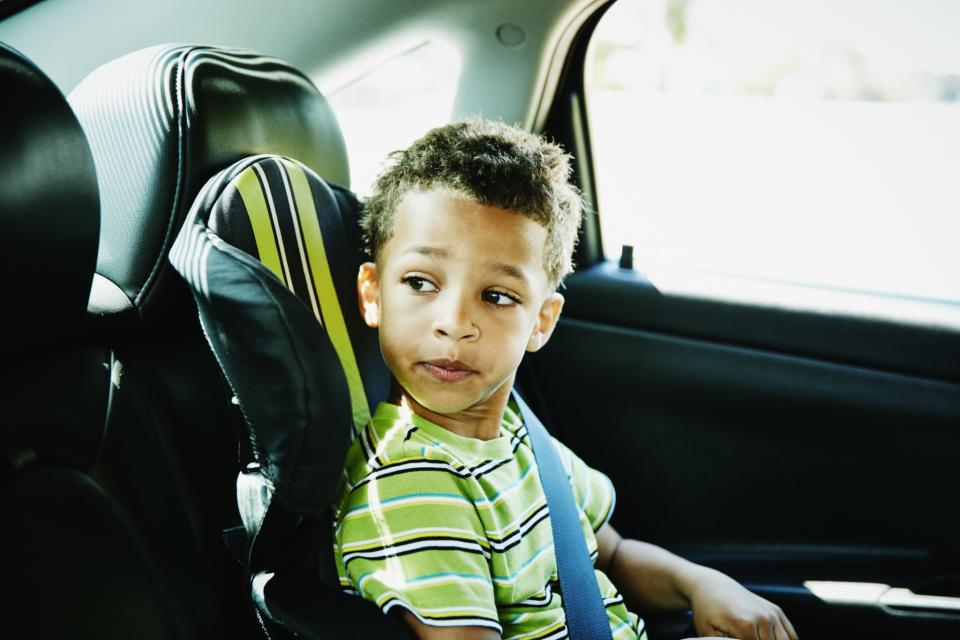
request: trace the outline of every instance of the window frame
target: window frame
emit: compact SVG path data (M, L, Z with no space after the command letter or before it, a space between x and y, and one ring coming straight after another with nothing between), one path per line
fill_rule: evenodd
M542 132L574 154L572 181L582 190L587 206L574 259L576 271L565 280L567 302L560 322L587 322L603 324L615 330L639 330L684 339L706 340L732 347L776 351L787 357L810 358L950 383L960 381L960 330L865 315L856 315L722 298L708 298L659 290L646 275L633 269L623 269L606 257L602 246L594 172L585 87L586 54L596 26L614 0L599 7L583 24L570 47Z
M675 272L658 273L664 285L682 295L748 306L771 307L790 312L807 312L834 317L862 318L901 325L921 327L927 326L953 333L960 332L960 306L950 301L888 292L852 289L839 285L780 281L757 274L703 274L694 268L686 270L680 264ZM621 252L618 247L604 247L599 212L603 204L597 188L589 123L589 106L586 83L587 54L598 25L606 13L618 0L612 0L599 7L583 24L574 38L567 55L542 133L557 140L574 155L573 179L583 192L587 207L574 260L576 268L581 269L617 259Z
M600 229L599 210L592 156L592 149L585 91L586 54L597 25L616 0L611 0L599 7L583 24L575 36L566 58L543 129L540 133L558 142L569 152L573 154L572 181L581 191L585 204L584 215L573 263L578 270L606 261Z

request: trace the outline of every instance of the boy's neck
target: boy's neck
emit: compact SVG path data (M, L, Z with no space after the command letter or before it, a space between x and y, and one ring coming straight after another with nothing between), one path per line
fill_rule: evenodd
M491 440L499 437L502 419L512 388L512 380L505 383L486 401L452 414L443 414L432 411L418 402L394 381L391 391L390 402L407 408L415 414L457 435L482 440Z

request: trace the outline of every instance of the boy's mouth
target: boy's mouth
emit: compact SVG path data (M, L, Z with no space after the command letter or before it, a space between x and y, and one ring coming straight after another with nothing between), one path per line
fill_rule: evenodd
M476 372L463 362L457 360L441 359L434 359L436 360L424 361L420 363L428 373L438 380L445 382L456 382L465 379Z

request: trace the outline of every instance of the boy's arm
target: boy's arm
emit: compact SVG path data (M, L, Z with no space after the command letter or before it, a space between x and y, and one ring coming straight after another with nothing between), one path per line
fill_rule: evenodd
M720 635L751 640L797 640L798 636L780 608L747 590L734 580L715 570L693 563L654 545L622 537L607 523L597 532L598 552L597 568L603 571L619 589L630 608L642 612L651 612L692 608L694 615L694 625L699 635Z
M411 613L402 609L397 609L402 620L418 640L500 640L501 636L496 630L483 627L437 627L424 624Z

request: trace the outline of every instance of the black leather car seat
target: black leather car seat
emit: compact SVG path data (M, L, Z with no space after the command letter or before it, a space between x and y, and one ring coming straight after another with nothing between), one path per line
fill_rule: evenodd
M166 257L192 202L208 178L242 158L264 152L296 157L333 183L348 183L347 157L338 126L325 100L302 73L277 60L249 52L207 46L167 45L142 50L108 63L88 76L71 94L70 101L90 141L99 176L103 219L91 309L123 372L110 407L101 472L122 499L171 585L183 637L262 637L261 628L249 611L249 591L243 586L242 571L223 545L222 530L239 522L235 486L240 415L230 403L231 394L204 339L188 288L172 271Z
M333 562L331 506L341 479L343 463L354 432L367 423L376 404L387 397L390 376L380 355L377 334L364 325L356 300L356 272L363 259L357 221L358 203L347 191L325 182L310 169L292 159L267 155L244 159L216 176L207 184L190 213L171 252L171 262L192 288L206 336L234 392L253 443L252 460L238 481L238 496L250 545L246 557L252 583L252 597L265 618L303 638L408 637L405 631L370 603L342 592Z
M3 551L1 635L6 638L176 638L173 614L157 570L122 504L106 490L96 471L104 440L105 419L114 391L111 378L117 374L108 351L90 332L85 313L96 261L99 221L99 198L93 158L81 127L56 85L21 54L0 44L0 111L4 133L0 148L0 258L5 276L4 321L8 334L0 347L5 373L0 394L0 523L0 547Z

